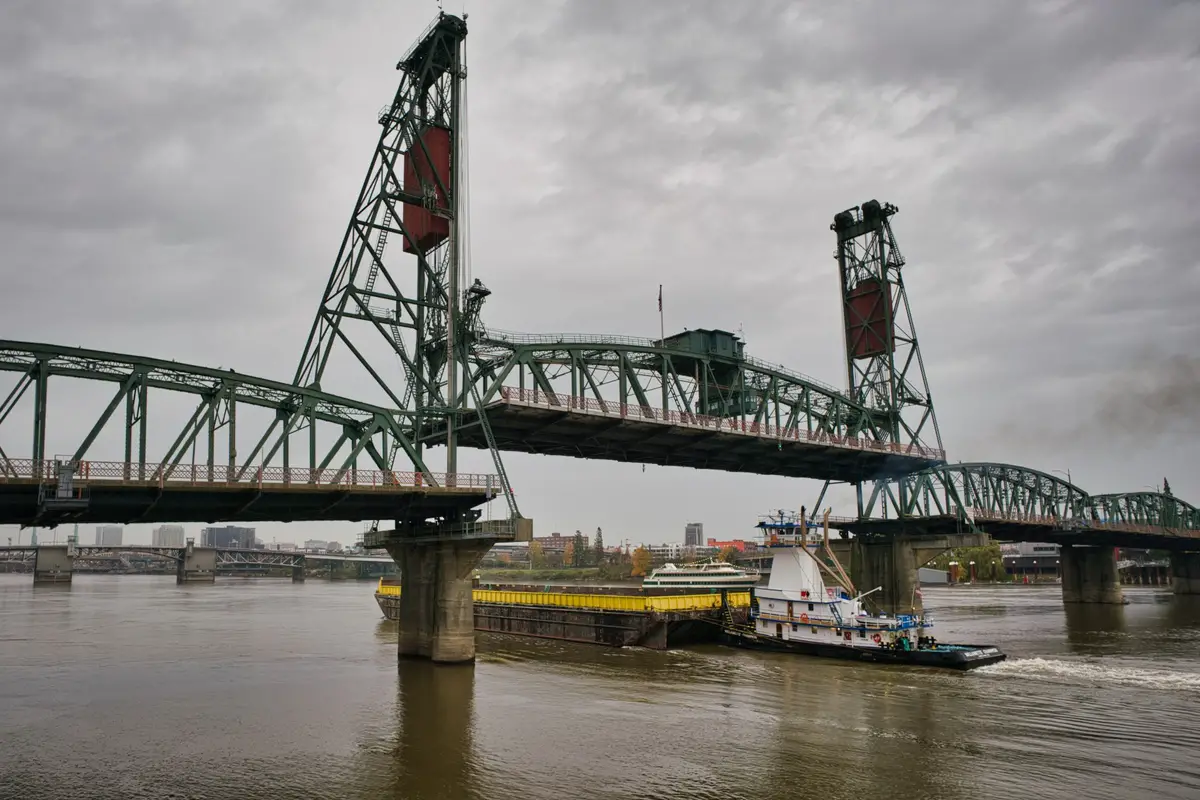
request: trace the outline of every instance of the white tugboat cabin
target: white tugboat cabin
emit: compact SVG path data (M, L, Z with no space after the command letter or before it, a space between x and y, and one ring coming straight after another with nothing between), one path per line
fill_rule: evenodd
M933 624L920 613L890 615L871 612L862 601L880 588L858 593L830 547L828 539L828 511L820 535L803 516L780 512L777 517L766 517L758 523L772 552L771 574L767 586L751 589L750 628L729 627L726 638L731 644L758 649L782 650L820 656L964 669L1004 660L1004 654L992 646L943 644L925 633Z

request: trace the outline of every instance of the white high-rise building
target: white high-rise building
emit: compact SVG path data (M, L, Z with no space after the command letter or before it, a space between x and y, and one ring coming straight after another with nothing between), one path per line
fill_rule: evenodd
M185 532L182 525L164 524L154 529L152 533L152 546L157 547L177 547L181 548L185 546Z
M95 530L95 543L97 546L110 547L122 545L123 535L123 526L98 526Z

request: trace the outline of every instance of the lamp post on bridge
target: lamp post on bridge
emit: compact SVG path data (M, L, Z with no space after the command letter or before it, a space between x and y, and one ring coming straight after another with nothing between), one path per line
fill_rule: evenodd
M1071 477L1071 473L1068 467L1067 471L1055 469L1051 470L1052 472L1060 474L1065 475L1069 484L1073 486L1073 482Z

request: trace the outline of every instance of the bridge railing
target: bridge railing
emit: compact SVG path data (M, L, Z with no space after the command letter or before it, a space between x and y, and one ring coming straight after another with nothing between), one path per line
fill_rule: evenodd
M501 387L500 394L504 403L516 404L657 422L678 426L755 436L772 440L806 442L845 448L923 457L944 460L944 451L917 445L881 442L863 437L841 436L820 431L815 432L764 423L752 423L737 419L711 416L589 398L514 387Z
M1006 522L1030 525L1040 525L1062 531L1106 531L1160 535L1173 535L1200 538L1200 531L1118 521L1098 520L1087 517L1062 518L1057 516L1012 511L1004 512L972 506L969 510L970 519L980 523L995 522ZM853 527L863 522L854 517L831 517L829 519L831 528ZM932 515L941 517L954 516L952 513ZM920 518L925 515L914 514L914 518Z
M243 487L255 485L305 486L330 488L349 487L362 490L401 491L425 488L448 488L491 489L499 491L500 481L496 475L471 473L433 473L434 484L419 471L382 471L378 470L285 468L281 466L267 466L243 470L225 465L183 464L172 467L155 464L97 461L81 461L74 477L76 484L111 483L150 485L207 485L229 487ZM57 481L57 475L54 460L6 459L0 462L0 483L18 480Z

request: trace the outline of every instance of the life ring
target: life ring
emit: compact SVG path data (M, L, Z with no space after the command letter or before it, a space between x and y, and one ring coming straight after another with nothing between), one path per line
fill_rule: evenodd
M872 636L872 641L878 644L881 642L881 638L880 634L877 633Z
M806 623L808 622L808 615L803 613L800 616L800 621Z

